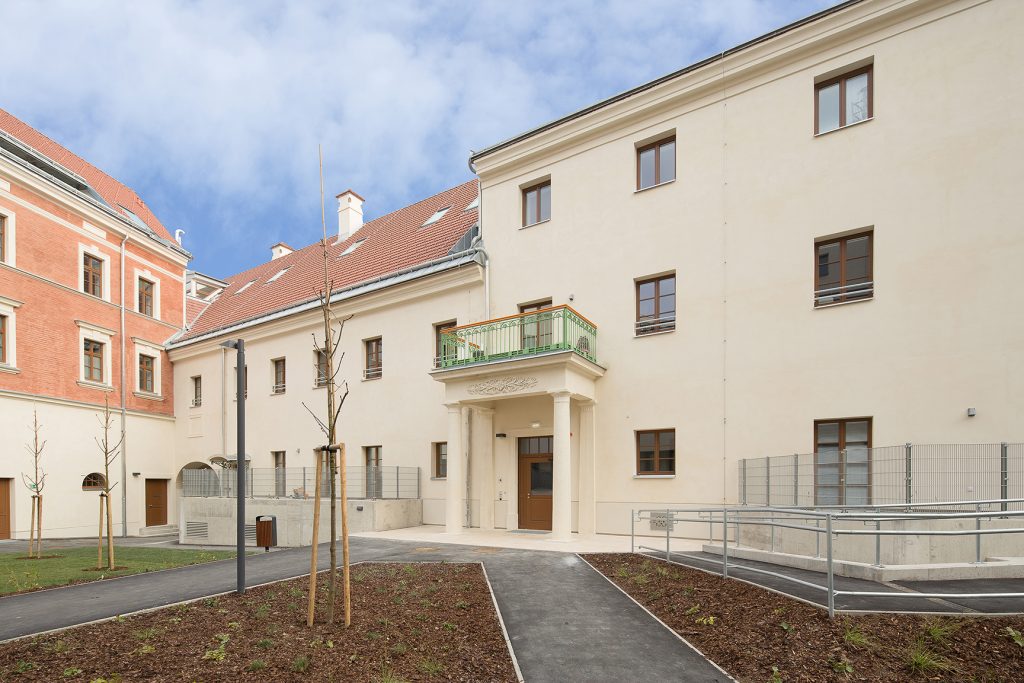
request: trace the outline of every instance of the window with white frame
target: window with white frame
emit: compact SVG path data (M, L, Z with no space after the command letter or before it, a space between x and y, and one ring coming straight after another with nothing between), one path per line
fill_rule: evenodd
M111 376L111 367L112 339L116 331L82 321L75 321L79 327L80 372L79 383L84 386L104 388L108 389L112 387Z
M78 290L104 300L110 301L110 258L94 245L79 244Z
M16 318L16 309L21 306L22 302L0 296L0 370L11 371L17 369Z
M12 266L16 266L16 254L15 231L16 227L15 214L4 207L0 207L0 262Z
M142 314L159 320L161 316L160 311L160 280L149 270L134 269L136 311Z
M133 338L135 345L136 392L146 398L161 396L161 365L162 347L157 344L139 339Z

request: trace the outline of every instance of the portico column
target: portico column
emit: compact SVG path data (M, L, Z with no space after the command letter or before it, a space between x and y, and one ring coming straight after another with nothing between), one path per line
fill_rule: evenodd
M479 527L484 530L494 530L495 484L494 478L493 427L493 420L494 410L486 408L474 408L473 429L475 433L471 455L477 469L477 480L479 484L479 503L480 507L479 518Z
M567 391L553 394L554 413L553 428L553 473L552 496L552 539L562 541L571 540L571 468L570 425L570 395Z
M579 501L578 526L580 534L594 534L596 530L596 511L595 507L596 491L596 449L595 426L595 405L593 401L580 404L579 429Z
M462 426L462 407L457 403L447 404L448 412L448 428L446 490L445 521L446 533L460 533L462 529L463 507L463 494L465 487L463 468Z

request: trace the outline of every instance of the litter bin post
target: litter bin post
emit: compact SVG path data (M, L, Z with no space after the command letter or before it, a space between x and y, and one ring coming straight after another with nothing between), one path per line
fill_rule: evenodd
M266 552L269 552L270 547L277 547L277 529L276 516L270 515L261 515L256 517L256 543L257 547L264 547Z

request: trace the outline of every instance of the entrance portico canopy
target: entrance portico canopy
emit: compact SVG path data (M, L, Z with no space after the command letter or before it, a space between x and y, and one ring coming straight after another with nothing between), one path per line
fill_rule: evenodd
M594 487L596 382L606 372L593 355L596 348L596 326L587 337L590 343L559 348L559 344L538 344L536 348L520 348L516 353L493 359L484 356L477 362L438 368L430 374L445 385L445 403L448 408L448 454L445 516L447 533L458 533L467 521L468 463L481 470L477 472L482 489L473 495L480 500L480 527L495 528L494 507L503 494L494 495L496 461L504 457L505 487L515 492L524 483L517 481L519 468L507 461L519 457L515 444L496 437L494 425L497 417L502 423L501 436L529 435L536 424L523 423L513 408L513 401L546 396L551 396L552 454L552 539L569 541L572 530L573 479L578 481L578 531L592 534L594 527ZM532 341L543 341L545 333L558 337L535 312L518 318L533 318ZM517 508L508 500L505 527L520 528ZM469 422L470 412L479 428L473 442L477 448L471 452ZM578 466L574 473L571 463L573 450L578 451ZM578 425L576 435L572 429L574 414ZM500 440L503 452L495 453ZM518 334L512 338L526 339Z

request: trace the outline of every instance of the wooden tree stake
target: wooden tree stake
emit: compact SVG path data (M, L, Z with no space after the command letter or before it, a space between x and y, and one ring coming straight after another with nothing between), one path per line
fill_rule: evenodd
M317 585L317 564L320 512L321 487L323 463L322 451L319 447L314 450L316 468L315 481L314 513L313 519L310 576L307 627L313 627Z
M340 471L341 505L341 517L343 548L343 582L345 626L349 627L351 623L351 601L350 578L349 546L347 498L347 476L345 443L339 444L338 452Z

